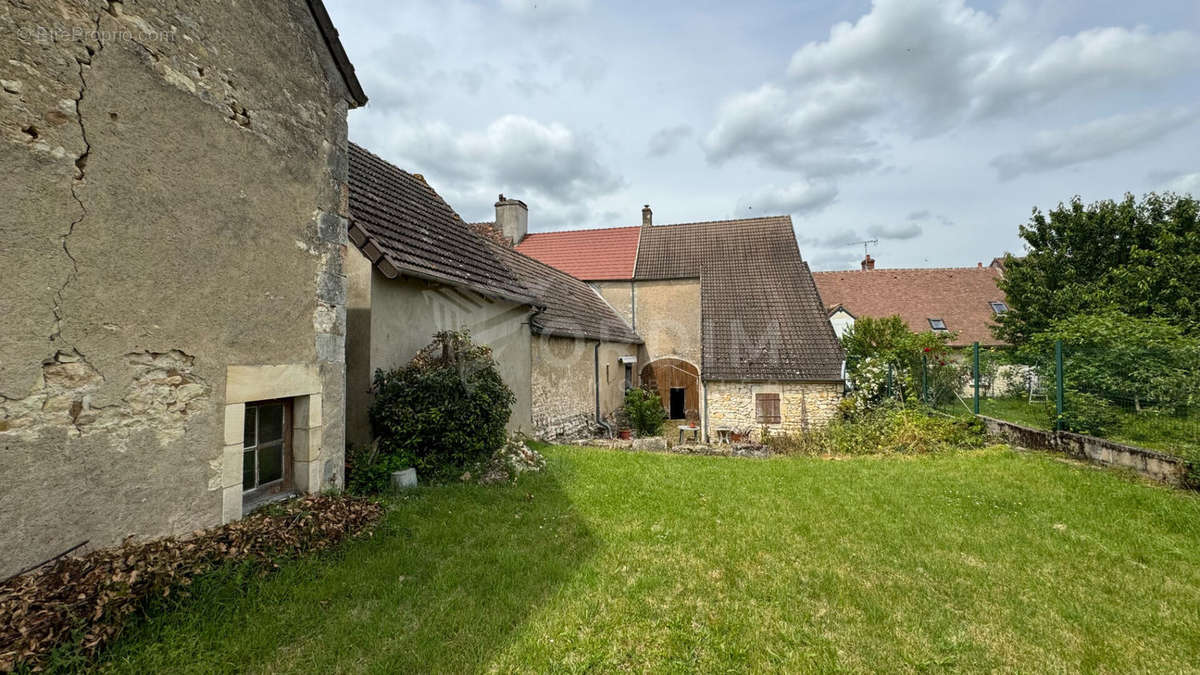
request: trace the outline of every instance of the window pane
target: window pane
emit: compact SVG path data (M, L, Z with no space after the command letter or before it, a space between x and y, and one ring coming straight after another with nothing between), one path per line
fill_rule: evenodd
M283 404L277 404L257 407L259 411L258 441L259 445L283 439Z
M255 487L255 452L251 450L243 453L243 489L251 489Z
M248 448L253 446L256 441L255 435L257 412L257 407L246 406L245 410L244 425L244 434L243 447Z
M280 479L282 477L283 455L283 448L281 443L275 445L266 447L261 447L258 449L259 471L259 484L263 484Z

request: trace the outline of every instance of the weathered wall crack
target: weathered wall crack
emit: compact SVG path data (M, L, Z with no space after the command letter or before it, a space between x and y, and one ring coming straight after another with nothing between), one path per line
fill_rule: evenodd
M91 67L93 60L104 48L103 42L100 38L100 24L102 16L111 10L111 3L106 3L105 9L97 13L93 23L93 34L96 39L96 47L84 45L88 57L76 56L80 85L75 101L75 112L84 148L82 152L75 161L76 173L70 188L72 197L79 207L79 216L70 223L68 229L61 237L61 247L71 263L71 269L55 294L54 305L52 309L55 320L50 342L60 341L62 332L64 295L69 285L77 278L79 270L78 261L72 253L69 246L69 240L76 228L88 215L87 209L79 193L79 188L86 178L86 166L92 149L81 108L88 86L86 69Z

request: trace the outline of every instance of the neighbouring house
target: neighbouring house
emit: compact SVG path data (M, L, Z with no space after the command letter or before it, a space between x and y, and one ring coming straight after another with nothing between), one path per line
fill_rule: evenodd
M670 418L698 420L706 437L718 438L731 429L798 431L822 425L832 419L843 390L843 355L807 266L802 258L788 216L662 225L654 225L652 210L644 207L641 226L528 234L497 223L497 228L514 242L517 250L591 283L645 341L639 356L639 382L658 391Z
M344 462L343 417L347 110L367 101L320 0L290 0L266 3L153 3L29 0L5 4L0 19L0 197L7 212L0 233L0 266L5 276L0 311L0 441L8 486L0 492L0 576L6 576L83 544L84 549L114 544L126 537L185 533L241 517L245 510L279 493L340 487Z
M976 267L886 269L876 268L874 259L867 255L858 270L818 272L812 274L827 309L830 322L840 338L853 325L856 318L866 316L880 318L898 314L911 330L955 333L949 346L968 346L977 341L984 346L1001 346L1005 343L993 335L994 318L1008 310L1004 294L995 283L1003 276L1002 259L995 259L988 267L980 263Z
M502 378L516 396L508 429L551 438L589 433L621 403L626 382L623 371L636 356L641 339L594 290L581 281L527 257L463 220L420 175L401 170L353 143L350 147L350 240L358 247L348 255L349 291L347 361L347 422L350 442L369 443L371 436L368 418L373 372L402 367L441 330L469 329L474 341L491 346ZM497 220L524 228L528 210L521 201L501 198L496 204Z

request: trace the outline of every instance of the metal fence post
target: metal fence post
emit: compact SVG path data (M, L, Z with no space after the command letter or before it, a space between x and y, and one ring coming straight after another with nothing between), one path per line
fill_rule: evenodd
M930 401L928 393L928 372L927 355L922 353L922 384L921 382L922 389L921 396L922 402L928 405Z
M1055 341L1055 361L1056 383L1056 430L1061 431L1063 426L1062 422L1062 418L1064 410L1064 389L1063 364L1062 341L1060 339Z
M974 382L973 411L975 415L980 415L980 347L979 342L973 342L973 360Z

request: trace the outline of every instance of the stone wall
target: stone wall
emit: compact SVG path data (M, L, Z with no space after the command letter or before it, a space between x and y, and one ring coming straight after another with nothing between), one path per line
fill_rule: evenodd
M805 383L801 382L767 383L710 381L706 383L708 434L715 440L718 428L750 428L755 440L761 440L762 425L756 419L755 395L759 393L776 393L780 395L780 424L768 426L772 433L794 433L822 427L836 418L843 388L842 383L819 382Z
M596 389L596 341L561 337L535 336L532 343L532 417L534 434L540 438L550 439L575 438L591 434L595 427ZM601 415L605 418L624 403L624 367L619 361L619 357L637 355L637 345L603 342L600 346L598 358Z
M1029 449L1061 452L1072 457L1102 465L1129 469L1154 480L1173 485L1183 484L1190 468L1187 460L1163 453L1080 434L1036 429L980 415L986 426L989 436L1014 446Z
M647 357L643 364L661 357L672 356L684 359L698 366L701 362L700 282L696 280L636 281L636 331L644 339Z
M618 313L634 330L638 329L634 323L636 318L633 313L633 281L598 281L589 283Z
M227 370L238 365L302 365L318 373L324 402L323 447L306 450L323 486L341 484L343 441L344 275L347 92L304 0L263 3L22 0L0 5L0 185L5 217L0 232L0 265L6 280L0 308L0 447L8 487L0 493L0 576L86 541L93 547L115 543L125 536L180 533L215 524L227 516L227 496L235 490L225 459Z

